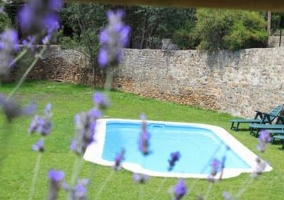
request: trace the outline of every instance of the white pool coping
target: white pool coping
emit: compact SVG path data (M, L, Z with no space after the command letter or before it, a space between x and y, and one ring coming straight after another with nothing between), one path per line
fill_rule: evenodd
M162 123L172 125L189 125L193 127L209 129L212 131L227 144L228 147L239 155L250 167L249 169L224 169L222 176L223 179L239 176L242 173L251 173L255 170L256 166L256 158L259 157L241 143L224 129L220 127L211 125L204 124L190 123L173 122L161 121L154 121L148 120L147 123ZM106 166L113 166L114 162L107 161L102 158L103 153L103 149L105 141L106 125L107 121L122 122L126 121L129 122L141 122L141 120L121 119L99 119L97 122L95 137L95 142L94 142L88 146L83 157L87 161ZM123 162L122 165L123 168L132 172L137 173L143 174L151 176L164 177L192 178L208 178L208 174L197 174L185 173L163 172L158 172L149 170L142 168L139 164ZM267 165L264 172L272 171L272 167L269 165ZM215 176L216 177L220 177L220 173Z

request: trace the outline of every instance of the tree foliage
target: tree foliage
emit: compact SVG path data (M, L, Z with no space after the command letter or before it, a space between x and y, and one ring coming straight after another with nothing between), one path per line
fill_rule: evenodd
M284 12L272 12L271 27L271 31L273 35L278 35L279 33L277 32L281 29L284 29Z
M195 22L196 24L195 16L194 16L186 20L185 25L176 30L173 36L173 39L177 45L183 49L195 49L198 44L200 43L199 38L195 33Z
M7 13L3 13L5 12L1 13L0 14L0 33L2 33L6 28L10 28L12 24L12 22L10 18Z
M267 33L265 27L266 23L264 18L258 12L242 11L231 10L209 9L198 9L196 14L197 20L195 29L195 33L199 38L201 42L198 46L199 49L215 50L222 49L236 50L244 48L265 47L267 42Z
M161 42L163 38L167 38L174 39L175 32L186 24L186 21L193 17L195 9L187 9L163 7L137 6L133 7L126 7L126 21L132 28L131 40L130 47L142 49L143 48L161 48L162 43Z
M89 69L93 69L94 84L96 83L95 76L98 70L97 59L97 54L99 47L98 35L101 27L107 22L106 14L107 6L97 4L89 3L69 3L64 5L64 8L59 12L62 20L62 28L58 35L58 43L64 48L70 48L75 49L85 54L89 59Z
M106 11L109 9L115 9L122 8L125 12L125 22L132 28L130 39L129 48L135 48L139 49L148 48L153 49L162 47L162 39L166 38L170 39L178 45L179 49L206 49L210 50L223 49L235 50L243 48L265 47L267 43L266 24L266 12L256 12L229 10L213 9L202 9L184 8L164 7L138 6L127 6L109 5L89 3L66 3L60 14L62 19L62 28L59 37L58 43L66 47L71 47L81 51L93 59L91 63L94 63L97 51L99 47L97 36L101 28L106 22ZM272 21L271 23L272 33L284 27L284 14L274 12L272 15Z
M59 38L58 42L64 45L75 45L77 49L78 49L88 55L92 56L97 51L98 47L98 36L97 36L101 26L106 22L106 17L105 15L106 9L101 5L89 3L69 3L65 5L60 14L61 16L63 26L62 29L63 34Z

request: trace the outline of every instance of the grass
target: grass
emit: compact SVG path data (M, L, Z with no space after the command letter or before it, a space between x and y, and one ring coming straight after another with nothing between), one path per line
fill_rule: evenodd
M62 170L66 173L66 181L70 181L75 155L69 150L70 142L74 133L73 119L75 114L89 110L92 105L92 95L95 89L84 86L51 82L38 81L25 83L18 91L14 97L23 103L34 101L38 103L40 113L49 101L53 106L53 121L54 125L50 136L46 137L45 143L46 151L42 156L39 174L36 184L34 199L45 199L48 188L47 171L51 168ZM30 118L24 117L14 120L11 124L7 124L1 113L0 118L0 180L1 186L0 199L28 199L37 153L31 151L31 145L39 139L38 135L30 135L26 132L30 123ZM257 140L246 131L236 132L230 130L229 120L232 116L198 108L150 99L116 91L111 91L110 95L112 106L106 111L105 115L115 118L121 118L138 119L141 113L145 113L150 120L159 120L185 122L204 123L223 127L246 146L256 153ZM139 197L141 187L132 181L132 173L122 170L111 176L106 188L101 195L97 196L101 186L111 172L110 168L84 162L80 174L81 178L90 178L90 183L88 189L88 199L100 199L104 200L115 199L133 200ZM254 199L280 199L283 193L284 169L283 151L280 145L269 145L268 149L263 156L274 167L273 171L262 175L248 186L241 198L247 200ZM223 180L213 185L207 199L222 199L223 190L236 194L249 175L243 174L235 178ZM165 179L152 177L146 184L142 186L144 199L152 199L155 195L158 188L164 180L165 183L155 199L168 199L167 192L170 186L176 184L177 179L171 178ZM195 199L200 194L205 195L210 185L207 180L191 179L185 179L190 192L185 199ZM0 93L8 94L13 88L15 84L5 84L0 87ZM65 191L61 191L58 199L66 199Z

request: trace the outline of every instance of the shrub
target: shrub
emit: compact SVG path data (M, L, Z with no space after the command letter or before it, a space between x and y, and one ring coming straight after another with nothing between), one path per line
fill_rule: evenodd
M198 9L196 14L197 20L195 34L200 38L200 42L198 46L199 49L212 50L225 49L232 50L236 50L244 48L265 47L267 42L267 35L265 27L266 23L263 17L257 12L215 9L211 10L207 9Z
M1 33L7 28L11 27L11 21L8 15L6 14L0 14L0 31Z

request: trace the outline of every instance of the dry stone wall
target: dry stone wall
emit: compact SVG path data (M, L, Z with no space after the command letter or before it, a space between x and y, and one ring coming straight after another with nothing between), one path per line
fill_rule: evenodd
M255 110L268 111L277 105L284 103L284 83L283 79L284 69L284 48L268 48L266 49L248 49L235 52L222 51L212 52L205 51L185 50L173 51L124 49L124 62L116 69L113 87L119 90L144 96L183 104L196 106L221 112L229 113L236 116L249 117L253 116ZM93 85L93 78L92 70L88 68L87 58L81 53L71 50L63 50L57 47L52 47L47 53L44 60L39 63L30 75L30 79L44 79L75 83L80 83ZM96 86L103 86L103 79L98 75Z
M116 86L122 90L145 96L201 107L221 112L225 112L237 116L252 117L255 110L268 111L277 105L284 103L284 83L283 79L284 69L284 48L270 48L268 49L247 49L236 52L220 51L215 52L201 51L191 51L193 50L165 52L161 50L125 50L125 57L124 61L118 69L116 80Z
M94 74L92 69L89 66L88 58L82 53L78 51L69 49L65 50L61 49L60 46L54 45L50 46L44 55L44 59L38 61L38 62L31 72L28 77L29 80L47 80L78 84L93 85L95 79L97 86L101 86L103 83L103 79L98 73ZM16 66L15 72L14 70L13 73L12 79L14 79L21 76L25 70L24 64L19 65L21 66ZM41 48L40 46L37 48Z

